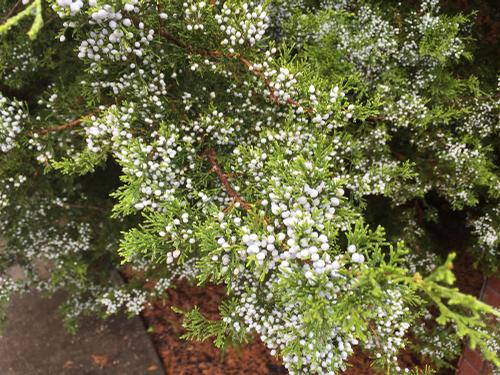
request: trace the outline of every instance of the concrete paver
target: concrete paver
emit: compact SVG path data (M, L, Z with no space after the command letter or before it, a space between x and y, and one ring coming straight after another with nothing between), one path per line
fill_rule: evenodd
M34 292L23 296L15 296L9 307L7 325L0 339L0 375L164 375L163 369L147 333L140 318L129 319L123 315L104 320L93 317L83 318L76 335L69 334L62 325L62 318L56 309L63 299L63 295L59 294L49 299L43 298Z

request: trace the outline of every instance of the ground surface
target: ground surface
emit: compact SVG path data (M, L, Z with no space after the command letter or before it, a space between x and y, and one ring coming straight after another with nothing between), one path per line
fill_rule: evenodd
M289 374L286 370L277 360L270 356L265 346L260 341L256 340L237 349L229 349L224 353L214 347L212 342L208 341L203 343L184 340L179 337L184 333L181 316L172 310L172 306L176 306L184 310L188 310L195 306L199 306L204 315L209 319L218 319L218 306L224 294L224 289L219 286L210 286L199 288L180 282L175 289L168 289L168 299L158 301L144 312L144 316L150 328L151 334L165 367L167 375L274 375Z
M263 344L257 339L243 347L222 353L209 342L202 343L187 341L180 338L183 332L181 317L172 310L172 305L187 310L197 305L208 319L218 319L218 305L224 294L223 287L217 286L199 288L180 282L175 289L169 289L167 299L156 302L145 311L143 315L148 324L151 336L164 365L165 372L139 318L129 320L123 316L104 322L93 317L82 321L77 336L71 336L64 329L57 308L62 299L60 295L50 299L43 299L34 294L21 298L15 298L9 308L9 321L3 337L0 337L0 375L161 375L283 375L288 373L276 359L271 357ZM461 255L454 266L460 289L477 296L482 284L482 275L471 267L471 258ZM370 367L371 359L361 352L351 358L350 367L344 375L372 375L379 374ZM419 364L411 353L404 353L405 366L413 367ZM441 371L440 375L452 375L454 371Z
M95 318L82 320L77 336L70 336L63 327L61 318L57 311L57 307L61 302L62 296L58 295L51 299L44 299L33 293L23 297L15 297L9 308L7 327L0 339L0 375L159 375L164 373L153 346L139 318L129 319L123 316L104 321Z
M236 349L229 349L224 353L214 347L210 341L202 343L184 340L181 337L184 332L181 316L172 310L172 305L187 311L197 305L206 318L214 320L219 318L218 311L218 306L224 295L224 289L220 286L209 286L202 288L191 286L184 282L178 282L176 288L167 290L168 298L156 302L145 311L143 315L150 328L150 333L157 349L163 361L167 375L284 375L288 374L287 370L281 365L279 361L272 357L264 344L257 339ZM380 375L371 366L372 360L362 353L358 353L350 359L350 366L344 375ZM411 357L407 362L411 363Z

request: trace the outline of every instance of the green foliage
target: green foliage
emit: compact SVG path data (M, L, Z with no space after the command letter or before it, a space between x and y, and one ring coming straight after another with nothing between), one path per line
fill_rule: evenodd
M204 341L211 339L216 347L220 349L224 349L229 345L239 345L247 342L248 337L243 334L235 332L230 325L222 320L209 320L203 316L198 307L196 307L186 313L180 309L173 307L174 311L184 316L183 323L183 327L187 329L187 333L182 336L185 339ZM233 310L234 312L234 306L237 302L224 301L220 306L220 311L222 316L230 315Z
M461 338L467 337L470 345L474 350L478 345L481 352L486 359L493 362L497 367L500 363L497 357L497 353L491 351L487 342L489 335L483 330L487 325L485 321L485 313L500 318L500 312L491 306L478 300L472 296L461 293L457 288L448 288L455 283L455 277L452 271L452 262L455 257L455 253L451 253L445 263L437 268L434 273L422 280L418 273L413 276L414 280L417 286L423 290L439 309L440 315L436 318L437 323L444 325L451 322L456 328L457 335Z
M39 32L43 26L42 5L42 0L34 0L30 5L26 7L20 12L13 16L9 18L3 23L0 26L0 34L3 34L9 31L10 28L19 24L21 20L34 14L34 19L32 24L27 34L31 40L36 38Z
M499 124L498 77L489 69L479 69L474 64L476 42L471 37L473 15L442 13L436 0L424 0L418 4L359 0L228 1L104 0L79 1L51 0L22 3L9 0L0 5L0 14L5 14L0 33L0 232L8 245L0 254L0 303L4 305L12 293L34 287L46 292L69 291L62 309L69 329L75 332L80 314L106 317L122 310L135 315L181 278L202 286L212 283L223 285L227 294L220 306L220 319L207 319L198 308L183 312L186 339L213 340L216 346L239 345L258 337L292 374L330 374L345 371L349 357L359 349L374 358L373 365L389 374L402 372L401 350L413 348L437 367L449 366L465 341L481 350L485 357L498 366L498 339L488 331L491 316L499 317L499 311L454 287L451 247L470 248L477 268L492 274L498 270L500 221ZM6 269L21 264L27 275L26 281L13 281ZM113 281L116 269L128 275L128 284ZM434 373L428 367L406 369L415 375ZM39 264L51 271L45 280Z
M65 174L74 175L85 175L91 173L95 171L96 167L101 166L104 164L107 158L107 153L97 153L86 150L79 154L73 159L68 158L64 158L59 161L54 161L51 166Z

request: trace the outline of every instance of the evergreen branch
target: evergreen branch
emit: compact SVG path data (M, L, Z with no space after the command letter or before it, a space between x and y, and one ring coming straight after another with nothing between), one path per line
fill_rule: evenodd
M210 172L214 172L223 186L227 194L235 201L239 203L243 209L247 211L251 210L252 206L241 197L234 189L229 181L227 176L222 170L217 161L217 157L216 153L214 149L209 149L204 153L212 167Z
M102 207L90 205L73 204L65 203L64 202L63 207L70 209L74 208L81 209L85 209L97 211L103 213L108 213L108 210Z
M229 338L227 324L220 320L213 321L206 318L202 315L198 307L196 305L192 310L185 312L178 308L174 307L172 308L175 312L184 316L183 322L183 326L187 331L181 338L193 340L204 341L210 338L214 337L214 345L221 350L225 345Z
M81 123L85 118L85 117L77 119L76 119L67 123L60 125L44 129L39 133L43 135L44 135L49 133L62 131L71 128L75 127L80 125Z
M500 318L500 312L492 306L478 300L474 297L460 292L457 288L448 287L456 281L452 271L452 263L455 257L455 253L451 253L444 264L439 267L428 277L424 278L417 272L413 277L413 281L416 286L424 291L439 309L440 314L436 320L439 324L443 325L450 322L455 324L457 328L456 333L461 338L468 337L470 346L474 349L479 346L485 358L496 365L500 364L499 360L493 352L487 347L486 342L488 338L487 332L480 329L486 326L483 316L487 314ZM451 306L456 306L459 308L452 311ZM441 286L442 283L449 286Z
M195 54L207 57L220 58L235 59L247 68L257 77L263 81L269 91L270 98L277 104L281 104L279 97L275 94L275 90L271 87L271 82L262 71L254 68L254 64L248 59L243 56L239 53L226 53L219 50L209 50L199 49L192 46L175 37L173 34L165 30L160 30L160 36L181 48L185 49L188 53ZM289 98L285 101L291 105L297 107L301 107L307 112L314 112L312 108L303 108L298 101Z
M438 1L424 1L420 7L360 1L359 7L341 6L331 9L299 6L301 1L121 1L108 6L102 2L59 1L49 16L42 13L43 0L8 0L0 20L14 24L1 46L0 114L0 231L9 241L9 250L0 256L0 271L21 258L33 270L33 254L42 254L55 263L52 286L67 289L73 295L66 312L71 317L90 311L109 315L121 308L138 315L148 297L164 292L176 277L203 284L214 283L226 286L217 318L197 310L183 313L187 339L214 339L217 347L241 343L258 335L292 373L330 374L344 368L349 357L362 347L375 365L396 374L400 352L408 342L423 347L422 354L440 368L460 352L463 337L495 363L496 334L488 332L491 315L499 317L500 312L453 287L452 259L440 268L437 255L426 250L435 244L428 222L442 223L440 207L427 193L435 192L455 209L465 210L480 205L468 218L483 259L497 269L499 212L495 154L498 112L492 91L498 78L477 71L467 79L459 57L468 55L461 29L465 17L438 15ZM126 288L111 286L108 269L120 268L119 259L140 276ZM104 213L103 196L115 198L110 220ZM30 44L24 32L34 37L44 21L47 34ZM5 297L5 283L0 276L0 306ZM390 235L370 226L385 223ZM95 97L104 90L107 104ZM159 280L153 292L147 280ZM276 17L276 7L290 14ZM85 119L87 112L105 111ZM430 371L414 368L413 375ZM65 22L71 22L71 37Z
M35 0L33 4L34 4L35 14L35 18L33 23L29 31L28 30L28 35L31 40L35 39L38 33L42 27L43 26L42 7L42 0Z
M24 18L33 14L34 11L35 18L32 25L28 33L30 39L35 39L38 33L43 25L42 8L42 0L34 0L34 2L28 6L23 10L14 16L6 20L0 27L0 34L8 32L10 28L16 25Z
M22 0L18 0L11 9L10 9L2 20L2 22L4 22L8 20L14 13L19 7L22 4Z
M73 128L78 126L84 121L97 113L101 111L102 110L97 109L97 110L93 112L83 116L80 118L71 121L67 123L47 128L43 129L42 130L38 132L33 132L43 135L49 134L50 133L64 131L64 130Z

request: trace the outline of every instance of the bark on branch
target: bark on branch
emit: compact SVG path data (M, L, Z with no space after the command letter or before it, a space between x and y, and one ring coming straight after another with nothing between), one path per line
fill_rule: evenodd
M211 172L215 173L223 186L226 192L234 201L239 203L242 208L248 211L252 208L251 204L245 201L234 189L229 181L227 176L222 170L217 161L217 157L216 153L214 149L209 149L204 153L211 166Z
M88 114L83 116L82 117L71 121L67 123L39 130L40 131L35 131L31 132L31 134L38 133L36 134L44 135L55 132L64 131L64 130L73 128L78 126L86 119L94 115L99 112L100 112L100 109Z
M68 129L68 128L72 128L80 125L84 118L80 118L70 122L60 125L43 129L37 133L44 135L49 133L62 131Z
M271 81L267 78L263 72L255 68L253 63L239 53L226 53L219 50L210 50L198 49L182 41L166 30L160 30L160 35L165 39L190 53L208 57L233 59L238 61L254 74L256 76L264 82L270 94L269 95L272 100L278 104L281 104L279 97L275 94L275 90L271 87ZM285 101L291 105L297 107L301 107L300 103L290 98ZM313 110L309 108L302 108L307 112L313 112Z

